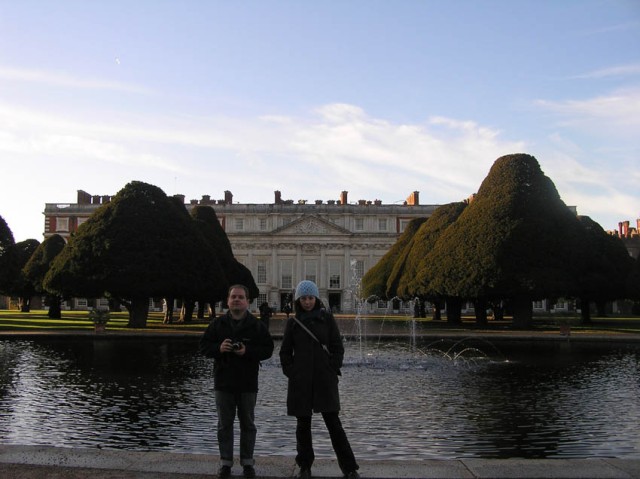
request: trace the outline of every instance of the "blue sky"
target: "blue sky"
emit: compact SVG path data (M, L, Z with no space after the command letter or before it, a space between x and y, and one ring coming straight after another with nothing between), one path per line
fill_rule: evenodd
M180 193L189 200L208 195L217 200L229 189L239 203L272 203L277 189L284 199L338 199L341 191L349 191L349 201L381 199L384 203L402 202L412 191L419 191L422 204L443 204L461 200L476 192L497 157L520 152L534 154L565 202L609 229L616 229L619 221L640 218L640 0L449 0L236 1L228 0L134 1L0 0L0 212L18 241L30 238L42 239L45 203L73 203L79 188L95 195L113 195L133 179L154 184L170 195Z

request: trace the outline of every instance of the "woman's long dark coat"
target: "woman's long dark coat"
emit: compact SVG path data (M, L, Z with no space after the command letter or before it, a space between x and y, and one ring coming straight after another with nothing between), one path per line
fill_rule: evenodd
M287 414L293 416L309 416L314 412L332 412L340 410L338 379L344 356L344 348L336 321L331 313L323 309L318 309L308 312L297 313L298 319L329 349L330 355L292 317L287 321L279 354L283 371L288 378Z

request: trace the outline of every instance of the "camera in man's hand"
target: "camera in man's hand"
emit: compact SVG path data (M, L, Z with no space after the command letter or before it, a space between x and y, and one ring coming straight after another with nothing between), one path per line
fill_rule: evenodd
M244 344L240 341L236 341L238 342L233 342L231 345L233 351L236 351L242 349L243 345Z

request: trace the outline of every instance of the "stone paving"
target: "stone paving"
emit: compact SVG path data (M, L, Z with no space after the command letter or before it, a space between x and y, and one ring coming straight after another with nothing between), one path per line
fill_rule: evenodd
M67 479L120 479L124 478L145 479L214 479L218 466L217 457L212 455L157 452L135 452L116 450L58 448L42 446L14 446L0 445L0 476L4 479L39 479L44 478ZM514 459L461 459L457 460L388 461L382 460L360 462L360 472L363 479L471 479L478 478L531 479L556 478L579 479L619 479L640 478L640 459L546 459L536 460ZM287 478L294 477L296 470L293 458L282 456L256 457L256 468L258 479ZM331 459L317 459L312 471L313 477L329 479L341 477L336 461ZM234 478L242 476L240 467L236 466L232 472Z

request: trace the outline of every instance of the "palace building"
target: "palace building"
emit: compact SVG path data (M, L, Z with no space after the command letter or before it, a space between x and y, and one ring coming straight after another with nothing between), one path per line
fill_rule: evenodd
M267 204L252 204L234 203L232 193L225 190L223 199L213 200L207 194L199 200L191 200L184 205L189 209L197 205L207 205L213 207L230 241L235 257L251 271L261 293L252 306L253 310L264 301L279 310L292 299L293 290L300 280L307 279L317 282L323 302L337 312L355 312L358 304L360 278L382 258L395 242L411 219L430 216L439 205L420 205L418 192L414 190L402 204L382 204L380 200L348 202L348 191L341 191L339 199L325 201L283 200L280 191L275 191L274 202ZM99 207L111 200L111 196L95 196L79 189L76 204L63 204L47 203L45 207L45 238L57 233L66 238ZM176 195L184 202L184 196ZM379 308L388 308L386 303Z

